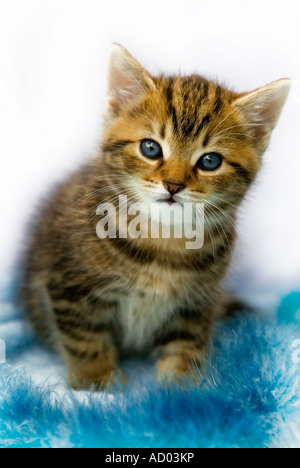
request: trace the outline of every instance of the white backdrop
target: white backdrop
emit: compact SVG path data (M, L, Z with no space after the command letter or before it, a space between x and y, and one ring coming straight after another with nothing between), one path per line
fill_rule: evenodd
M300 287L300 160L298 145L300 126L300 28L298 0L228 0L224 1L192 0L0 0L0 207L1 219L0 242L0 271L2 275L11 270L21 248L26 224L38 201L51 185L93 152L97 144L101 126L105 69L110 43L120 42L152 73L196 72L225 82L238 91L250 90L282 77L290 77L293 81L293 89L265 157L264 169L241 211L240 222L240 238L232 277L242 295L256 298L263 293L273 300L292 289Z

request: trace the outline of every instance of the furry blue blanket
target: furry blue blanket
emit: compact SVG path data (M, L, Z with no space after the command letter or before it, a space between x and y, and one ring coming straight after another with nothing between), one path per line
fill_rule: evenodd
M6 363L0 364L0 447L94 447L117 448L147 447L156 448L239 447L300 447L300 322L299 318L300 294L295 292L283 300L276 317L256 316L244 314L220 326L214 338L208 376L200 387L191 384L184 390L177 388L162 388L155 382L150 362L131 362L124 364L129 376L129 385L121 391L117 389L112 393L72 392L65 383L64 368L57 358L36 340L21 313L13 304L13 284L9 282L0 288L0 362L4 360L4 342L6 349Z

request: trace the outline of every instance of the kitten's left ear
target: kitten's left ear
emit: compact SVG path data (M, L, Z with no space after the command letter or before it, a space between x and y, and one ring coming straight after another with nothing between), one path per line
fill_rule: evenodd
M248 126L253 125L253 132L255 136L258 149L262 151L266 149L272 131L276 125L281 113L283 107L290 91L291 83L290 79L281 79L259 89L245 95L235 100L233 104L239 111L245 119Z
M154 89L155 85L151 77L131 55L121 46L117 44L113 44L111 48L108 69L107 84L105 117L109 120L118 116L124 107L130 105L144 93L148 92L150 88Z

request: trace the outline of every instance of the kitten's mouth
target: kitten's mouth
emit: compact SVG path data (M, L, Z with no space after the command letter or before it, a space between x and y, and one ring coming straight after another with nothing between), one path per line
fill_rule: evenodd
M157 201L160 203L167 203L168 205L172 205L178 203L180 204L180 202L175 200L172 196L166 199L161 199Z
M174 205L173 204L177 203L174 199L173 197L168 198L170 199L165 200L165 204L166 203L170 205Z

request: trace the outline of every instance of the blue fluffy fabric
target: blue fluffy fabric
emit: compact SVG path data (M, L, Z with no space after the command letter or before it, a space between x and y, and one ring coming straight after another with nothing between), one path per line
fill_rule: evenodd
M295 294L284 300L279 309L279 320L250 315L242 315L220 326L214 338L209 366L210 371L208 377L200 387L190 384L185 390L178 388L162 388L156 384L146 362L131 363L129 385L121 391L117 389L112 393L73 392L64 385L62 366L55 356L38 343L23 319L21 314L12 304L13 290L10 283L0 292L0 338L6 342L7 362L0 365L0 447L102 447L111 448L140 447L163 448L230 447L300 447L300 365L295 358L295 346L298 342L300 328L297 313L300 308L300 295ZM293 324L282 323L288 321Z

